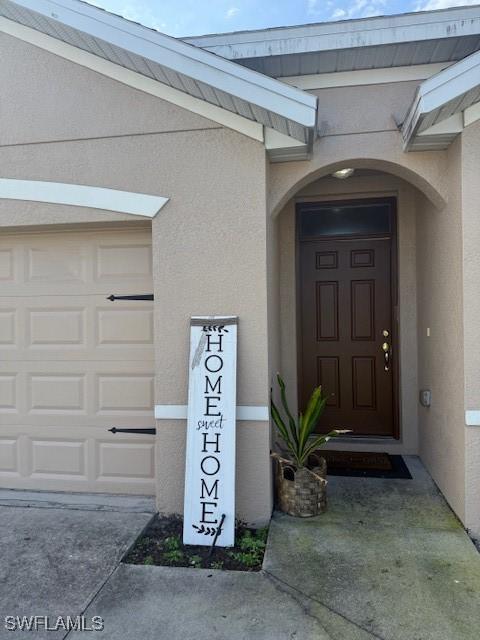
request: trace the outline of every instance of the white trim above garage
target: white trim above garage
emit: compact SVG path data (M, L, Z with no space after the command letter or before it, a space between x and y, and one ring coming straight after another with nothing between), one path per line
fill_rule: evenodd
M52 182L0 178L0 199L28 201L84 207L134 215L143 217L152 218L165 206L169 199L165 197L92 186Z

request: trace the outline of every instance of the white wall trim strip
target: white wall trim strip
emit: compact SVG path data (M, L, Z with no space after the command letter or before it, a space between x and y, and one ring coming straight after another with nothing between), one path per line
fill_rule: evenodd
M0 199L31 201L84 207L153 218L167 202L169 198L106 188L63 183L0 178Z
M269 408L266 406L258 406L238 405L236 411L236 419L242 421L269 421ZM155 405L155 418L160 420L164 419L175 420L187 420L187 405Z
M465 421L468 426L480 426L480 410L467 410L465 413Z

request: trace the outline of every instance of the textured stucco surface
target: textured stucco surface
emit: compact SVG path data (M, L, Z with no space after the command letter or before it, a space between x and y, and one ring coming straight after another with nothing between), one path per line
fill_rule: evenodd
M0 33L0 48L2 63L0 70L0 86L8 89L8 100L1 100L0 145L127 135L180 130L201 129L220 125L146 94L10 36Z
M463 408L480 409L477 345L466 357L463 370L463 331L467 345L478 344L478 178L479 125L471 125L449 151L405 153L395 123L413 95L416 83L318 90L323 135L315 143L311 160L267 166L263 145L204 119L2 34L0 81L10 100L2 102L0 124L0 177L77 183L161 195L172 199L152 223L155 274L156 396L157 404L185 404L187 391L188 319L193 314L235 314L240 316L238 404L266 405L273 374L280 367L294 372L295 359L292 312L295 308L292 233L292 198L320 178L345 165L382 171L395 176L396 184L371 185L372 192L398 192L400 207L400 312L402 369L410 373L402 378L402 414L405 427L400 451L415 451L416 413L415 325L417 309L411 302L417 285L419 386L432 388L434 404L430 410L420 409L419 450L431 473L460 517L480 530L480 506L475 492L480 473L480 431L465 429ZM239 423L239 472L237 501L243 517L257 521L267 518L271 507L268 423ZM0 226L45 228L49 225L132 223L132 216L54 205L1 201ZM158 421L158 506L168 512L182 509L185 424L180 421ZM462 281L462 242L467 268ZM425 339L426 326L431 327L432 337ZM411 216L416 215L416 240ZM414 279L415 258L418 283Z
M403 151L401 136L398 131L391 130L339 135L327 134L315 142L310 162L299 162L279 163L271 166L269 183L268 206L270 214L276 217L282 208L301 188L339 168L347 166L385 171L403 179L419 189L437 206L443 206L448 198L448 189L444 178L447 168L447 155L444 151L407 153ZM372 120L379 118L384 109L381 104L372 105L370 113ZM348 100L348 94L344 94L343 99Z
M418 317L418 336L419 388L432 390L432 404L430 408L419 407L419 427L420 455L430 473L459 517L465 521L465 492L464 381L463 358L462 269L462 213L461 190L461 141L458 137L448 152L448 170L445 175L445 181L448 185L449 197L447 205L441 210L435 208L422 196L418 197L417 236ZM430 337L426 336L430 328Z
M387 450L393 453L413 454L418 452L417 423L417 351L415 219L416 215L415 204L416 189L402 180L387 174L379 174L374 176L353 177L344 181L326 178L316 181L298 192L295 198L289 202L278 216L280 231L280 299L279 312L281 336L281 370L286 379L292 406L297 407L297 326L296 271L295 202L356 198L389 197L397 197L399 316L399 343L394 346L394 353L399 356L400 374L400 412L401 440L378 443L368 442L368 450ZM365 450L366 443L342 443L329 444L333 449Z
M331 88L310 91L319 97L318 120L321 124L322 134L333 135L340 135L380 131L396 131L398 122L402 122L405 115L413 99L418 81L397 83Z
M189 321L190 315L239 315L237 403L241 405L268 405L267 284L265 188L266 184L265 154L261 146L237 134L223 130L203 133L196 147L192 139L183 141L176 155L169 160L170 179L166 190L176 195L153 223L154 285L156 312L157 403L162 404L186 404ZM237 498L239 513L249 521L266 521L271 511L268 423L250 425L238 422L239 473ZM158 438L157 456L158 500L163 511L182 511L183 467L175 452L184 455L184 423L161 421L159 433L168 432L169 446L163 447L162 437ZM246 429L249 434L248 439L241 439Z
M463 299L465 360L465 409L479 411L480 407L480 246L480 183L479 178L480 156L480 123L478 121L465 129L462 135L462 191L463 207L464 295ZM465 495L466 504L465 524L479 538L480 532L480 426L465 426Z
M156 404L185 404L187 396L187 372L190 315L239 315L238 404L265 406L268 402L268 381L266 243L266 165L264 145L145 94L6 37L0 42L11 64L2 65L3 81L19 111L6 107L0 127L0 177L84 184L166 196L171 199L152 223L155 307ZM250 521L266 522L272 512L269 452L269 424L265 423L239 423L237 504L242 517ZM158 507L167 512L182 511L185 445L185 422L158 421L157 452ZM78 208L3 201L0 210L1 225L10 227L33 226L70 224L76 214L76 223L105 223L132 220L132 216L112 215ZM18 61L25 73L21 79L11 71Z

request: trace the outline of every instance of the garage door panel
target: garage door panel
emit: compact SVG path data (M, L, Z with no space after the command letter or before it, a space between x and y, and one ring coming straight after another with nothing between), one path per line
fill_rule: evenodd
M154 422L154 376L153 361L131 360L114 361L102 360L97 361L68 359L47 361L43 358L35 360L15 360L0 359L0 424L53 424L119 426L118 420L131 426L152 426Z
M2 427L2 436L0 440L0 486L6 486L5 480L17 481L7 486L46 488L52 488L54 481L58 483L56 490L103 491L119 492L136 493L140 490L144 493L151 493L154 488L154 439L148 436L129 434L115 436L98 427L85 427L69 430L60 426L24 425ZM102 488L97 486L100 481Z
M132 281L145 280L152 277L152 254L150 242L138 242L134 244L101 243L95 247L95 278L97 282L110 283L117 284L119 279Z
M19 468L17 438L15 437L2 436L0 439L0 477L5 476L15 477L19 476Z
M2 235L0 246L0 281L5 295L21 296L56 295L70 296L74 295L109 294L111 286L123 293L128 293L131 286L141 289L140 293L151 293L152 279L152 260L150 231L140 230L127 231L93 232Z
M144 435L112 435L108 428L153 427L154 399L153 308L152 302L105 301L108 294L148 293L152 291L152 275L150 230L107 231L2 235L0 245L0 486L68 491L93 491L150 494L154 492L154 438Z
M105 296L92 296L69 297L51 296L26 297L22 298L6 297L0 298L0 360L90 360L131 360L153 361L153 303L142 301L135 303L121 301L113 303L105 303Z

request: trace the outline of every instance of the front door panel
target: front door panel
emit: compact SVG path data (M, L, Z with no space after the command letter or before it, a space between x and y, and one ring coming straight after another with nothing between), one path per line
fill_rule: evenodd
M312 239L300 241L300 293L301 343L300 402L303 409L314 386L321 384L328 397L327 408L319 424L319 431L326 432L335 427L351 429L354 435L369 436L395 436L392 347L392 238L371 237L362 239Z

